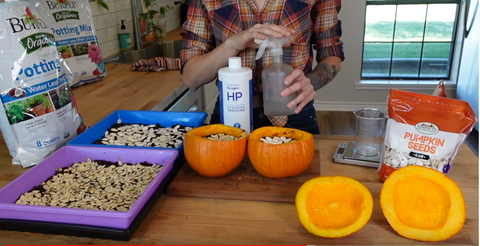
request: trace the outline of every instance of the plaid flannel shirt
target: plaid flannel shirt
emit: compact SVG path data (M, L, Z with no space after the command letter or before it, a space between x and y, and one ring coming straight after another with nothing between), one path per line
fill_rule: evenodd
M188 10L188 20L184 23L183 28L187 33L187 44L181 52L182 69L189 59L209 52L235 34L252 27L258 23L270 23L292 28L297 32L291 39L292 46L283 49L283 62L289 64L295 69L302 69L306 75L312 70L313 56L313 47L317 52L317 63L328 56L337 56L344 60L343 43L339 40L342 34L340 21L337 16L341 6L341 0L266 0L263 10L259 12L254 0L191 0ZM260 94L261 73L262 69L272 64L272 57L266 51L261 60L255 61L257 49L247 48L237 55L242 58L242 66L250 67L253 71L254 94ZM282 124L273 122L277 126ZM285 118L280 120L286 122Z

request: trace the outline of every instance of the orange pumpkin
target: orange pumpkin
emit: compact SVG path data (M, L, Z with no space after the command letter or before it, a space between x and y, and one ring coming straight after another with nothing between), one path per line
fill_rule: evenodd
M314 150L314 143L312 134L300 130L282 127L262 127L252 131L248 138L247 150L249 159L256 171L262 175L269 178L283 178L295 176L304 172L309 166L313 158ZM263 143L260 138L267 137L282 137L282 136L296 140L288 143L277 144Z
M210 177L218 177L223 176L234 170L241 162L245 158L247 135L246 130L221 124L213 124L199 127L191 130L187 132L184 141L184 152L187 162L194 171L203 176ZM222 133L236 137L239 139L232 141L222 141L206 139L208 135Z
M455 182L440 172L429 168L415 165L411 165L395 170L384 183L380 195L380 202L383 213L394 230L401 235L408 238L423 241L440 241L448 239L460 231L463 226L466 216L465 205L464 198L460 189Z
M369 220L372 214L373 208L373 199L369 190L361 183L351 178L340 176L325 176L311 179L303 184L299 189L296 195L295 204L298 217L303 226L311 233L318 236L326 238L338 238L347 236L361 229Z

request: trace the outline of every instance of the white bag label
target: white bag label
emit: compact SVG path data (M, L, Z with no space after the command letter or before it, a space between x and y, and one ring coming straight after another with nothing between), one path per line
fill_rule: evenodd
M65 60L74 77L70 82L70 87L76 87L88 83L97 81L106 76L105 66L103 60L98 44L94 29L93 17L91 13L90 5L87 0L26 0L36 4L42 10L45 23L51 30L55 36L57 49Z

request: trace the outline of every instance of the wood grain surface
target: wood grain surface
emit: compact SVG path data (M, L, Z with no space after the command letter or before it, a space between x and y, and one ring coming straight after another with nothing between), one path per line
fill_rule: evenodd
M0 230L0 245L15 244L84 244L122 245L167 244L208 244L212 245L223 244L291 244L320 245L479 245L478 231L479 206L478 199L478 159L465 143L460 148L451 170L448 176L458 184L465 197L467 217L462 230L450 239L440 242L421 242L405 238L397 234L388 223L383 214L379 202L379 197L382 184L375 168L364 167L333 163L332 156L339 142L353 140L352 136L315 135L315 148L319 150L320 168L321 175L342 175L357 179L369 189L374 199L374 207L372 217L362 229L355 233L346 237L337 239L328 239L315 236L307 231L298 219L294 203L284 202L273 202L224 199L182 197L162 195L152 208L129 241L119 241L94 238ZM10 158L4 145L0 145L0 188L27 170L9 163Z
M77 102L79 112L88 126L91 126L118 109L131 110L150 110L182 85L182 77L179 71L146 72L130 70L131 64L106 64L107 77L101 81L88 84L73 89L72 91Z
M312 162L305 172L299 175L292 177L280 179L275 179L267 178L258 173L252 165L247 157L243 160L237 168L227 175L221 177L211 178L202 176L196 173L189 165L186 160L170 184L167 189L167 195L172 196L231 199L258 201L285 202L294 202L296 193L303 183L315 177L320 176L320 168L319 151L315 150Z
M54 245L64 244L97 245L192 244L286 244L333 245L479 245L479 173L479 159L464 143L460 148L448 176L458 184L465 198L467 217L463 228L450 239L440 242L421 242L404 238L394 231L385 218L380 207L379 200L382 183L375 168L364 167L333 163L332 156L339 142L352 141L353 136L333 136L324 131L322 135L315 136L315 149L317 149L321 176L334 175L342 175L356 179L366 185L374 198L374 210L371 218L362 230L344 238L328 239L314 236L305 229L298 219L294 203L290 202L277 202L170 196L162 194L140 225L129 241L120 241L95 238L24 232L20 231L0 230L0 245L30 244L41 245L49 244ZM181 85L181 76L178 71L154 73L128 71L129 65L121 64L107 67L107 78L103 81L73 89L82 117L90 126L117 109L149 110L166 96ZM3 138L0 141L0 189L30 169L11 164L11 158ZM350 130L351 124L344 124Z

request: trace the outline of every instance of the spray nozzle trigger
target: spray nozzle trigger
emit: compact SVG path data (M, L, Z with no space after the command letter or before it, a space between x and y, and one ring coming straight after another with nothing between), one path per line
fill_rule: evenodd
M284 37L280 39L274 37L268 36L265 40L255 39L254 40L255 43L259 44L259 49L256 56L256 60L260 59L262 57L265 50L268 46L268 48L278 50L278 55L279 55L283 54L282 49L283 45L287 44L290 40L289 38L285 37Z

